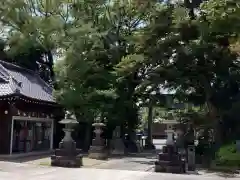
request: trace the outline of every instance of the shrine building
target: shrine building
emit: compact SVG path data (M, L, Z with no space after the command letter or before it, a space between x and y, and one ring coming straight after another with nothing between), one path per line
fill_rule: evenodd
M0 61L0 154L10 154L25 153L37 151L44 151L54 149L54 137L56 137L57 129L57 120L61 118L63 108L57 104L53 96L53 88L48 85L37 73L13 64L2 61Z

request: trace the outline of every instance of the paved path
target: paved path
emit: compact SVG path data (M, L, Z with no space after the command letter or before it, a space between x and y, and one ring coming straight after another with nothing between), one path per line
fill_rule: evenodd
M147 172L134 171L120 170L113 170L86 168L80 168L74 169L66 168L48 167L38 166L30 164L21 163L5 162L0 161L0 180L7 180L11 179L18 180L59 180L79 180L83 179L92 180L113 180L111 179L118 180L160 180L158 179L165 180L221 180L226 179L221 177L215 176L211 176L189 175L181 175L161 173ZM228 178L228 180L233 180L238 178Z
M157 153L146 153L145 155L143 154L142 153L141 157L125 157L121 159L113 159L106 163L101 164L94 166L94 168L103 169L111 169L122 170L141 171L153 171L154 167L154 162L156 161L157 157ZM156 147L157 151L161 150L162 148L166 143L166 139L153 139L153 143Z
M150 171L153 169L154 165L154 161L156 161L156 155L151 153L143 153L145 154L132 155L127 157L119 158L114 158L106 160L98 160L92 159L85 157L83 157L83 167L86 168L108 169L124 170L141 171ZM28 163L27 164L37 165L50 166L50 157L45 157L47 158L40 158L35 160L23 161L19 160L14 162Z
M10 179L11 178L15 180L56 180L77 180L81 179L94 180L112 180L114 177L114 180L173 180L171 179L180 180L222 180L226 178L220 176L215 173L207 173L199 172L203 175L181 175L161 173L154 173L153 170L154 166L154 162L156 159L156 155L149 153L144 154L126 157L119 159L111 159L108 161L100 162L96 162L92 160L88 162L86 158L84 163L88 165L83 168L72 169L68 168L61 168L45 166L39 166L39 162L46 162L46 159L39 160L22 163L6 162L0 161L0 180ZM163 144L164 144L164 140L158 140L153 143L156 145L160 145L156 148L160 150ZM240 180L240 177L236 178L228 177L227 180L236 179Z
M92 168L103 169L108 169L123 170L140 171L152 171L154 167L154 163L156 160L156 155L148 155L148 154L144 157L145 156L139 157L133 157L135 156L130 157L126 157L119 159L113 159L106 163L96 165Z

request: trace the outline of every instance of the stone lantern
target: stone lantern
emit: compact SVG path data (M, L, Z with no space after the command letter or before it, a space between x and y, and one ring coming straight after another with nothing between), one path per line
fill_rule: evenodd
M178 173L184 173L185 171L185 162L182 160L181 155L178 151L175 144L173 137L175 132L174 129L174 127L178 122L174 120L166 120L162 122L165 124L166 124L167 128L165 131L167 135L167 139L166 144L167 145L163 146L162 152L158 154L158 159L155 163L155 172L159 172Z
M105 124L101 122L100 121L100 117L97 117L96 120L96 122L91 125L94 127L95 138L92 141L92 145L90 146L89 153L89 158L96 159L107 159L108 155L106 147L105 141L101 136L101 135L103 131L104 126L105 128Z
M60 124L64 124L65 126L65 128L63 130L65 134L63 139L62 140L59 144L59 149L57 149L56 148L55 153L52 157L51 155L51 164L52 166L67 167L78 167L82 166L82 155L80 154L81 150L80 149L76 149L76 143L72 138L71 134L74 130L73 128L78 122L75 117L69 114L71 113L67 112L64 119L59 122Z

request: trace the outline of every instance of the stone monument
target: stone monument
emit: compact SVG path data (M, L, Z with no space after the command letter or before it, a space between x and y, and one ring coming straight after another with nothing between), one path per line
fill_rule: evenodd
M72 138L71 134L73 130L73 126L76 124L78 124L78 122L74 116L73 116L68 112L67 112L64 119L59 122L60 123L65 125L65 127L63 130L65 134L64 138L62 140L59 144L59 149L57 149L55 150L55 154L51 156L51 164L52 166L65 167L78 167L82 166L82 158L81 151L80 149L76 149L76 143Z
M112 154L115 155L123 155L125 152L125 146L122 139L120 135L120 128L121 127L117 126L114 131L113 136L114 137L113 140L113 149Z
M174 142L173 137L174 132L173 127L173 123L169 123L171 122L167 123L167 128L165 132L167 133L167 137L166 146L164 146L162 152L158 154L158 159L155 163L155 172L159 172L178 173L185 173L185 162L182 158L180 153L179 153L177 148Z
M101 136L102 132L103 132L102 128L105 127L105 124L100 122L100 118L99 116L96 120L96 122L91 125L95 128L94 133L95 133L95 137L92 141L92 145L90 146L89 153L88 157L94 159L101 159L101 160L109 158L108 157L108 152L106 146L105 141Z
M195 138L194 131L192 126L190 126L187 131L186 136L187 152L187 171L188 171L192 172L196 170L195 159Z

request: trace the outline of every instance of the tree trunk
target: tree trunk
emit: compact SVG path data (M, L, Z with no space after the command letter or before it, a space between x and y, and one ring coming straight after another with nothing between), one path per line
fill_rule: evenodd
M50 71L50 76L52 81L54 81L55 77L54 71L53 68L53 56L51 50L48 50L47 53L48 62Z
M152 131L153 115L153 100L150 100L148 110L148 136L147 136L145 148L148 149L154 149L153 141L152 140Z
M219 122L220 120L218 114L217 108L209 101L207 103L209 116L210 118L213 122L213 140L215 145L214 150L215 148L215 152L219 147L221 143L221 135L219 127Z
M218 110L216 106L212 103L211 99L213 95L213 91L210 83L206 77L205 76L201 76L201 79L200 79L203 84L204 89L206 97L206 103L208 110L208 115L212 122L213 132L214 130L213 140L215 145L214 150L216 151L218 148L221 142L220 134L219 129L219 119Z
M87 122L86 124L86 128L85 133L84 143L83 147L84 151L88 151L89 147L91 143L92 125L91 124Z

